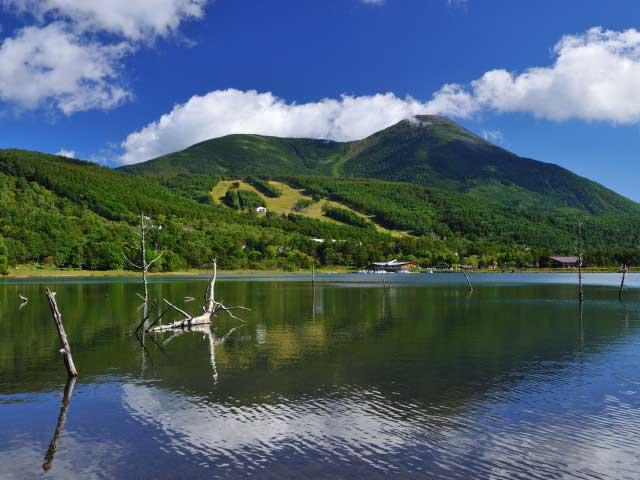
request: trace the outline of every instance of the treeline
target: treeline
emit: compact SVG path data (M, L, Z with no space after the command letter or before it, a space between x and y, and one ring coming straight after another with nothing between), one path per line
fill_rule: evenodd
M253 186L260 192L266 196L272 198L277 198L281 196L282 192L278 188L271 184L267 181L256 177L246 177L246 182Z
M545 199L514 189L513 198L492 200L502 189L493 190L491 185L484 185L482 193L472 189L466 194L454 194L437 189L399 182L389 182L371 179L355 179L324 177L281 177L280 179L314 197L337 201L367 215L373 216L374 221L387 228L407 231L415 235L429 237L438 245L461 244L457 259L437 254L427 261L447 263L464 263L481 266L545 266L550 255L575 255L575 227L578 220L583 220L586 245L594 255L589 260L593 265L612 266L633 260L636 252L640 252L640 217L630 214L610 214L595 215L575 209L547 207Z
M322 209L325 216L349 225L362 228L374 228L373 224L352 211L346 209L325 204Z
M235 210L241 210L251 212L255 212L256 208L265 206L264 200L254 191L232 187L227 190L223 200L227 206Z

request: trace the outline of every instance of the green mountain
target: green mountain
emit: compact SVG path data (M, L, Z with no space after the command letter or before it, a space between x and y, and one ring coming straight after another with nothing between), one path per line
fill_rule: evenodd
M135 257L136 238L131 229L142 210L163 228L153 232L153 247L165 252L156 268L167 271L204 267L215 257L223 268L307 268L315 258L321 265L365 266L370 261L397 257L427 264L445 263L527 265L533 263L543 265L550 254L574 254L577 220L583 221L588 262L598 265L640 264L640 205L560 167L520 157L483 140L449 120L439 117L419 117L401 122L361 141L345 143L303 139L285 139L253 135L233 135L200 143L183 151L116 170L77 160L22 150L0 150L0 260L12 266L28 264L97 269L126 268L124 256ZM281 205L290 200L290 208L258 215L250 205ZM276 198L286 185L291 198ZM265 178L282 182L270 185Z
M149 175L167 175L179 173L194 173L228 176L242 176L260 173L274 177L281 175L295 176L310 175L368 178L409 182L456 192L469 193L486 199L554 207L571 207L598 214L610 212L640 213L640 206L595 182L582 178L559 166L517 156L471 133L447 118L436 116L418 116L401 122L359 141L342 143L322 140L290 139L253 135L232 135L202 142L186 149L136 165L124 167L124 171Z

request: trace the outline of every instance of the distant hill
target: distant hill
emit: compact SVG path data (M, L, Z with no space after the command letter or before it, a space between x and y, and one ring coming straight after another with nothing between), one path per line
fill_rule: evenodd
M270 176L286 175L291 176L310 175L367 178L409 182L448 190L474 194L481 197L509 202L543 204L546 208L571 207L598 214L610 212L640 213L640 205L619 195L597 183L581 177L559 166L518 156L475 135L449 119L438 116L417 116L400 122L360 141L342 143L322 140L280 138L255 135L231 135L202 142L184 150L131 166L123 167L124 172L165 176L182 172L229 176L239 176L260 174Z

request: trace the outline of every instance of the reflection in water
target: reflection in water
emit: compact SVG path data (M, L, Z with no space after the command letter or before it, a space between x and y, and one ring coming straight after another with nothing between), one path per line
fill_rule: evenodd
M73 418L64 428L64 447L55 451L69 403L57 404L57 341L46 310L34 301L21 312L17 302L3 302L5 297L17 298L16 285L0 285L0 477L36 477L49 441L51 421L58 415L58 424L43 467L55 478L164 478L179 477L333 478L337 477L526 478L637 478L640 438L640 291L629 287L621 304L617 298L619 279L609 288L586 286L587 303L578 305L574 284L497 286L474 274L475 292L470 296L462 278L457 285L381 283L378 278L373 284L306 282L220 282L218 289L230 303L252 305L243 327L223 316L210 327L145 336L142 345L131 339L132 317L139 303L132 283L59 285L68 313L65 323L78 363L83 365L82 385L75 390ZM163 297L184 299L195 288L192 283L174 282L151 284L150 301ZM26 294L36 299L39 286L22 285Z
M67 416L67 411L70 403L77 377L69 377L66 383L57 423L53 437L50 443L44 458L46 462L42 465L42 469L46 472L51 469L53 461L57 448L57 442L66 422Z

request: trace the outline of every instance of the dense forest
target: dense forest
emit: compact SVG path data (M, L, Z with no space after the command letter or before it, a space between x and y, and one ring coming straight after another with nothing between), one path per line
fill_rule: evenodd
M498 157L485 157L494 147L447 123L424 132L409 121L359 142L347 144L309 140L236 135L222 143L226 150L194 160L192 149L121 170L52 155L18 150L0 150L0 276L19 265L34 264L50 267L101 270L126 268L124 255L133 256L137 241L132 229L142 211L154 223L149 249L165 252L155 267L162 272L204 267L215 257L223 269L299 269L317 265L361 267L374 260L405 259L424 265L463 265L485 267L547 266L549 255L575 254L577 221L583 221L586 262L598 266L640 265L640 206L598 185L555 166L520 158L501 149ZM267 180L278 180L304 194L286 213L269 212L257 216L255 209L269 199L279 200L282 192ZM430 170L439 181L404 182L389 173L388 158L418 172ZM477 142L474 148L484 155L475 159L483 165L463 175L468 158L452 162L461 140ZM245 164L234 168L232 161L209 168L221 158L248 160L254 171L244 175ZM223 196L221 203L212 197L212 189L225 177ZM319 216L307 216L304 212L319 201L326 202ZM362 170L365 153L371 161L359 175L381 178L357 178L348 173ZM205 142L194 149L203 156L212 144ZM520 164L523 176L538 175L536 182L514 172ZM421 142L429 145L424 154L416 151ZM430 156L429 161L415 167L416 159ZM397 160L404 150L406 157L401 164ZM242 187L232 180L245 179Z

